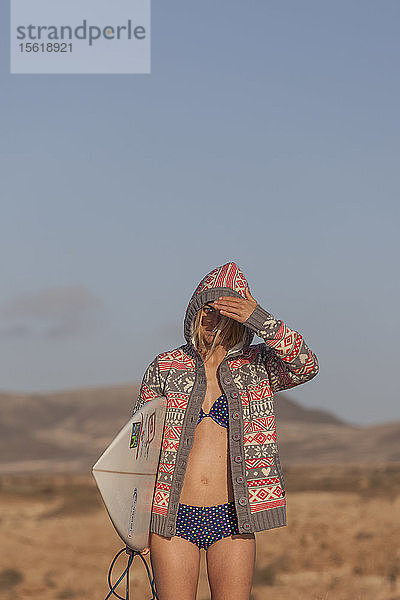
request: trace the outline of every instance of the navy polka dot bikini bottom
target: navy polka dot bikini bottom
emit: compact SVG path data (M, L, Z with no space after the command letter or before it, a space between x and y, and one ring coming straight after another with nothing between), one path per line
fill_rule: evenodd
M207 549L215 542L224 537L227 537L233 534L239 534L237 517L234 500L225 504L209 506L193 506L180 503L178 509L175 535L186 539L201 548Z

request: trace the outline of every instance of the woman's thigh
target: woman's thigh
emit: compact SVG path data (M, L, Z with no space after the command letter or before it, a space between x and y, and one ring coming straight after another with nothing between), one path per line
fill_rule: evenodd
M164 537L152 532L150 543L150 557L157 593L159 600L195 600L197 591L200 566L200 550L196 545L181 537L175 536L168 538Z
M256 555L256 542L254 534L243 534L223 538L212 544L208 549L206 553L206 557L208 577L212 596L212 600L249 600L252 584Z

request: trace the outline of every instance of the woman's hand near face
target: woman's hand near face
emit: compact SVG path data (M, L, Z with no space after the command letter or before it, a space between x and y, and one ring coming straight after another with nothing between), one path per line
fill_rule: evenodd
M213 306L220 311L221 314L242 323L246 321L252 313L257 305L257 301L251 296L248 286L245 290L246 299L230 296L222 296L213 302Z

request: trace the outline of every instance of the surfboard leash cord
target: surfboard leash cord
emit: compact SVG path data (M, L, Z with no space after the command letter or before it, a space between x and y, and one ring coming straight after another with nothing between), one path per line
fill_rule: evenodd
M108 600L112 595L121 600L130 600L130 590L129 581L130 569L133 563L135 556L140 556L145 566L153 595L150 600L158 600L158 597L156 593L154 582L154 576L153 579L146 561L140 552L134 550L126 546L119 551L114 557L110 566L107 577L108 584L110 591L104 600ZM112 584L111 577L114 566L118 558L124 551L129 555L126 567L122 574L114 585ZM123 597L119 595L116 591L117 586L121 583L125 576L126 577L125 588L125 596Z

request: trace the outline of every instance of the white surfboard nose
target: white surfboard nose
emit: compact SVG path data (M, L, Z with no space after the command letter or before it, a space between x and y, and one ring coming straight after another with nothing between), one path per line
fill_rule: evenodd
M149 545L149 534L153 496L161 449L167 403L166 397L159 397L149 401L130 418L92 468L92 472L110 518L116 530L127 546L137 551L142 550Z

